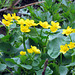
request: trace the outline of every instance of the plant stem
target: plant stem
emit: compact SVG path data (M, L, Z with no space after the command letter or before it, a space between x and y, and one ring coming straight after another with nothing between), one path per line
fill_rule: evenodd
M62 52L60 55L60 64L62 64Z
M40 34L40 38L41 37L43 29L42 27Z
M36 30L37 35L39 35L35 27L34 25L35 32Z
M24 49L26 52L25 40L25 35L23 33L23 43Z
M7 35L9 35L10 26L9 26L7 31Z
M70 40L72 42L71 36L69 34ZM73 55L72 57L72 63L73 61ZM73 49L72 50L73 52Z
M8 69L6 68L7 71L11 73L13 73Z
M71 36L69 34L70 40L72 42Z
M72 64L73 62L73 55L72 57Z
M45 44L47 44L48 39L50 32L49 32L46 39Z

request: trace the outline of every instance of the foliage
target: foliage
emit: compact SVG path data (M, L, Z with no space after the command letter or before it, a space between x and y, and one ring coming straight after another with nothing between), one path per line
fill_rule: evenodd
M4 8L2 7L7 7L7 8L11 6L13 1L15 0L0 0L0 9Z
M32 7L25 8L30 11L25 18L25 16L20 17L15 15L17 14L13 13L15 14L9 14L9 12L6 16L5 14L3 15L4 19L2 19L2 23L3 23L6 29L6 35L0 34L0 74L7 73L3 75L9 74L8 75L12 74L17 75L42 75L42 73L45 69L45 75L74 75L75 73L75 36L75 27L74 22L75 20L74 15L75 10L74 9L74 2L72 2L72 3L66 0L59 0L59 4L55 3L55 1L51 0L46 0L46 2L40 5L37 10ZM24 12L26 10L23 10L23 14ZM32 17L29 19L30 15ZM48 59L48 61L46 61L44 60ZM3 26L2 24L1 28ZM47 64L45 63L47 62ZM46 68L45 66L46 64Z

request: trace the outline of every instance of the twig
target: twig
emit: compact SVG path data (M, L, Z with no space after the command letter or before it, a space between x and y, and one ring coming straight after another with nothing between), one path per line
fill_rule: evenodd
M8 10L10 8L2 8L4 9L0 9L0 12Z
M19 0L13 5L15 6L21 1Z
M44 64L44 68L42 74L43 75L45 75L46 68L48 63L48 59L47 58Z
M29 6L41 3L44 3L46 1L39 1L41 2L36 2L29 4L28 4L24 6L12 8L13 7L7 8L0 9L0 12L5 11L11 9L9 10L14 9L21 9L26 7Z
M46 1L39 1L41 2L36 2L29 4L28 4L24 6L12 8L10 9L21 9L26 7L29 6L41 3L44 3Z

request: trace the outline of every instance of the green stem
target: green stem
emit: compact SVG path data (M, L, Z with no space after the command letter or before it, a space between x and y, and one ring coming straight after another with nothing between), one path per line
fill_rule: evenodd
M6 69L9 73L13 73L8 69L6 67Z
M71 36L69 34L70 40L72 42Z
M73 62L73 55L72 57L72 64Z
M40 38L41 37L43 29L42 27L40 34Z
M69 34L70 40L72 42L71 36ZM72 63L73 61L73 55L72 57ZM73 52L73 49L72 50Z
M43 47L43 53L46 53L46 47Z
M47 44L48 38L50 34L50 31L49 34L48 34L46 39L45 44Z
M39 35L35 27L34 25L35 32L36 30L37 35Z
M23 33L23 43L24 49L26 52L25 40L25 35Z
M62 52L60 55L60 64L62 64Z
M7 35L9 35L10 26L9 26L7 31Z

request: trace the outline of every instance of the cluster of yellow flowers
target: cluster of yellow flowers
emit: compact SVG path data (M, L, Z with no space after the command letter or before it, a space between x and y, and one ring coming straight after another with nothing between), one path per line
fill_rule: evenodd
M9 13L6 15L4 13L3 17L6 19L2 19L2 23L6 25L7 26L11 25L13 20L13 19L17 20L21 18L18 16L16 16L15 12L13 15L12 13L12 17Z
M75 48L75 43L71 42L70 43L70 44L61 45L60 48L61 48L60 51L61 52L64 54L70 49L71 49Z
M18 25L19 24L20 24L20 28L21 32L30 32L30 31L29 27L33 26L37 26L38 25L42 26L42 27L47 29L50 28L52 32L56 32L60 27L61 29L61 26L59 26L59 22L56 22L56 23L52 21L51 20L51 25L49 25L47 21L43 22L39 21L40 22L36 24L34 21L35 20L31 20L27 19L26 20L22 19L18 16L17 17L15 13L11 15L11 14L8 13L6 16L4 13L3 17L6 19L2 19L2 23L6 25L6 26L10 26L11 25L13 20L16 20Z
M17 21L17 24L21 24L20 25L21 30L20 28L21 32L30 32L30 31L29 27L33 26L37 26L39 24L34 23L34 20L28 20L30 19L23 20L25 19L21 19Z
M56 32L60 27L61 29L61 26L59 26L59 22L56 22L56 23L52 21L51 20L51 25L49 25L47 21L43 22L39 21L41 22L37 23L41 25L39 26L43 26L41 27L48 29L49 27L52 32Z
M38 50L36 46L32 46L32 44L30 49L27 49L28 53L33 53L34 52L36 54L40 54L41 53L39 49ZM20 51L20 55L26 55L26 51Z
M61 29L61 26L59 26L59 22L56 22L56 23L52 21L51 20L51 24L52 26L50 28L52 32L56 32L60 27Z
M27 53L33 53L34 52L36 54L40 54L41 53L39 49L38 50L36 46L31 46L31 48L26 50L29 52Z
M62 33L63 34L70 35L68 34L75 33L75 29L72 29L69 25L66 30L65 28Z

